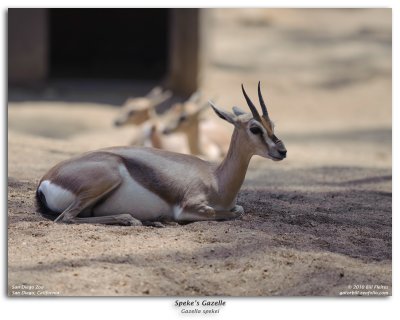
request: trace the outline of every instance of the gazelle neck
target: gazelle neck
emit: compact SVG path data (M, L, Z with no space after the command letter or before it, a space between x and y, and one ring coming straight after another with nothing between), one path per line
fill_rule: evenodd
M150 136L151 144L153 148L163 149L164 146L163 145L161 134L160 134L156 124L150 129L152 130Z
M203 153L200 145L199 128L199 123L197 120L195 123L190 126L186 132L187 136L187 140L189 148L191 154L198 155L202 155Z
M218 191L220 199L223 200L222 205L230 206L235 201L240 188L244 180L245 176L252 154L248 148L246 141L241 141L240 135L237 129L235 127L231 140L228 152L225 158L217 168L215 172L218 183Z

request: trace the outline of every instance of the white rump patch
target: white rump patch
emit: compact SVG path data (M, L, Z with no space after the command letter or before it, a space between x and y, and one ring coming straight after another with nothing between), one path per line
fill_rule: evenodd
M46 202L49 209L57 213L62 213L66 209L72 204L76 197L72 192L61 187L47 180L44 181L42 181L39 187L39 191L43 193L46 199Z

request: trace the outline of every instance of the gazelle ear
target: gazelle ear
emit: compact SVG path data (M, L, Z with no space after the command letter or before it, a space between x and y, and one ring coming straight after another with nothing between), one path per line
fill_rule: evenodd
M234 107L232 108L233 112L236 116L239 116L245 114L247 113L240 108L236 106L232 106Z
M197 100L199 100L201 96L201 92L199 90L195 91L188 99L187 102L192 102L194 103L199 101Z
M157 86L153 88L146 96L146 97L152 99L150 98L154 98L158 96L162 93L162 88L159 86Z
M214 105L212 101L209 101L210 104L216 114L222 119L226 121L235 125L235 115L221 110Z
M153 106L159 105L167 100L172 96L172 92L169 90L167 90L162 93L158 95L151 99Z
M171 92L173 91L167 90L162 93L161 97L163 100L164 101L172 97L173 93Z

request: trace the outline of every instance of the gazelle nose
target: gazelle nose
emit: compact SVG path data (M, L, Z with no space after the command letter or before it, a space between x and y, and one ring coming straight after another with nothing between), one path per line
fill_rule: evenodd
M278 150L278 151L281 156L286 156L287 152L287 150Z

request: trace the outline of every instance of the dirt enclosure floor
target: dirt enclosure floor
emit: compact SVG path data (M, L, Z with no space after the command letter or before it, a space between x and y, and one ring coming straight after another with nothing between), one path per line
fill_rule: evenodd
M255 101L257 80L263 80L271 116L276 121L276 134L287 144L288 158L278 163L256 157L252 159L238 202L245 208L245 214L241 220L222 222L198 222L185 225L170 225L164 228L56 224L35 214L34 193L39 178L53 165L78 153L105 146L128 144L134 128L112 128L112 121L119 110L111 103L72 101L69 90L47 93L43 99L29 100L24 96L10 95L8 114L8 273L9 295L14 295L20 285L38 285L45 294L76 295L183 296L198 295L253 296L338 296L358 285L374 285L375 295L391 295L391 221L392 217L391 156L391 10L218 10L211 16L210 57L205 69L202 89L210 96L218 95L218 104L225 107L235 104L245 107L240 91L240 83L244 82Z

